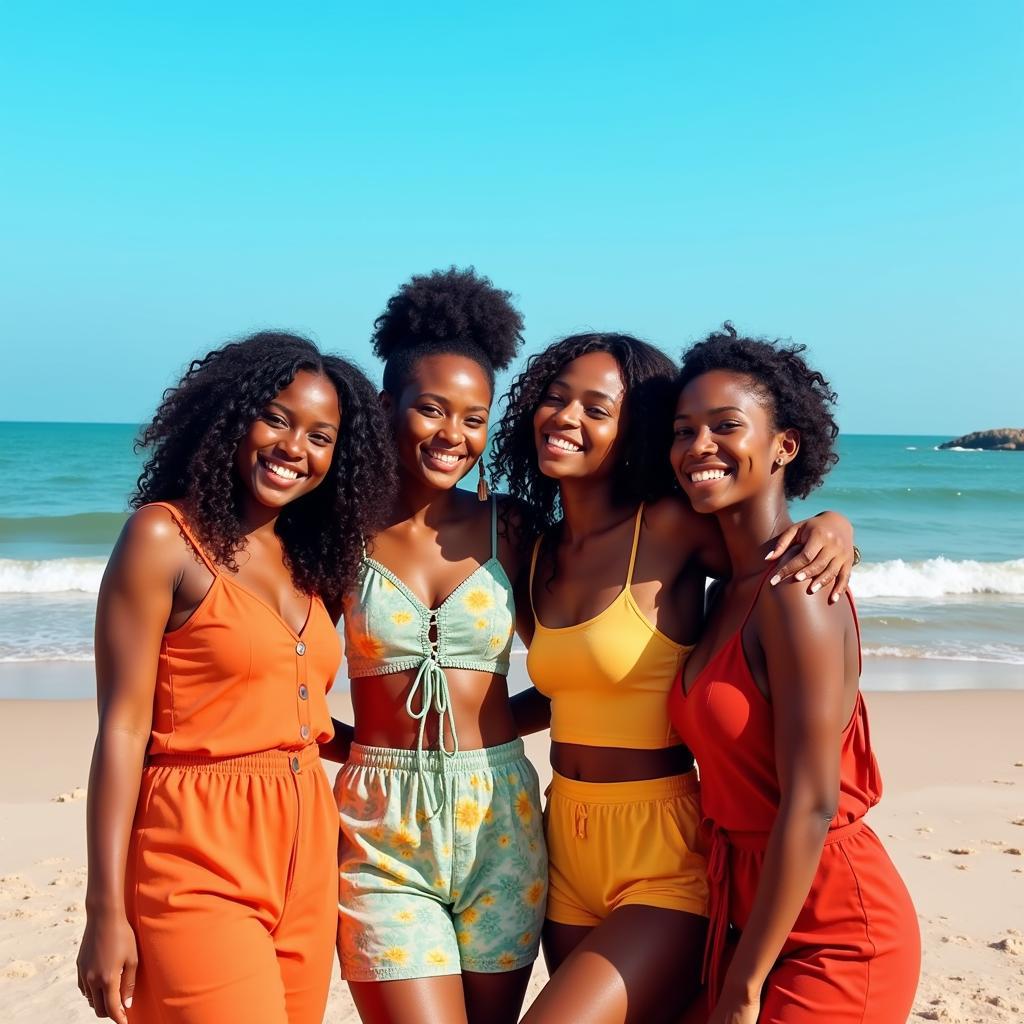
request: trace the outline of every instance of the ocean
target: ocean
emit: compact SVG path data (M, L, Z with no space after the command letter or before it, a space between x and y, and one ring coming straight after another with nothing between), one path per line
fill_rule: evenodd
M935 450L945 437L845 434L839 441L840 461L821 489L793 509L797 517L829 507L844 512L854 524L864 562L856 569L853 586L861 617L865 656L1024 665L1024 454ZM127 514L127 499L142 464L131 448L137 428L130 425L27 423L0 423L0 662L91 661L94 600L106 560Z

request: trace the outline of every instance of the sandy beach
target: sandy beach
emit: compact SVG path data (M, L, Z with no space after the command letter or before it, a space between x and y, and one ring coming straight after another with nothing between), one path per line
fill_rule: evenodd
M962 1022L1012 1022L1024 1017L1024 691L1007 689L1020 667L942 663L942 692L873 692L868 696L873 738L885 782L885 797L869 817L904 876L918 908L924 945L923 976L911 1020ZM0 700L0 1002L3 1020L69 1024L96 1019L76 989L74 962L84 921L85 846L84 795L95 724L94 704L86 700ZM933 663L870 659L865 666L866 689L889 690L894 679L904 685L931 677ZM15 676L30 693L34 679L61 680L73 693L92 666L80 664L62 667L4 666L7 683ZM358 1020L343 982L335 980L325 1021L344 1024ZM544 781L548 778L546 733L530 739L528 750ZM335 715L349 718L346 694L332 696ZM531 983L531 997L547 978L539 962Z

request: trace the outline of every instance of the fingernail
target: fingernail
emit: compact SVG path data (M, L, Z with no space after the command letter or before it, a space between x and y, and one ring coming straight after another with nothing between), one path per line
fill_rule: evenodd
M821 583L815 583L811 588L811 593L817 593L821 588Z
M766 554L765 559L765 560L769 560L773 558L775 554L774 548Z
M806 575L802 570L796 574L795 579L801 582L806 579Z
M130 996L124 1000L124 1006L127 1008L131 1008L133 1000L133 997Z
M830 595L829 599L830 603L835 603L838 599L838 595L834 593Z
M769 581L771 586L777 585L780 581L780 575L775 575Z

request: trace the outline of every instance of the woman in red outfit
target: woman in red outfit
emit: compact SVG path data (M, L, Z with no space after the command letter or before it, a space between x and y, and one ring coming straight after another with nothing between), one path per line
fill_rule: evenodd
M698 512L716 515L731 561L732 577L713 594L705 629L670 695L670 713L676 729L700 763L703 809L711 829L711 919L705 964L713 1007L710 1024L905 1023L920 974L920 939L914 907L899 875L863 816L880 798L881 782L871 747L866 710L859 688L860 658L858 625L852 599L833 603L822 589L810 600L795 589L763 585L776 570L764 566L771 539L790 524L787 498L807 496L838 458L832 449L838 430L830 409L835 396L822 376L809 368L796 348L738 337L729 323L683 357L672 460L679 482ZM741 933L726 971L723 951L729 924Z

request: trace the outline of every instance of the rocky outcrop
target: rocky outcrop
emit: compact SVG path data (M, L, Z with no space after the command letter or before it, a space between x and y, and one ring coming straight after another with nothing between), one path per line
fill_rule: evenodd
M950 449L954 448L1015 451L1024 451L1024 429L1008 428L996 428L967 434L953 440L940 444L938 449Z

